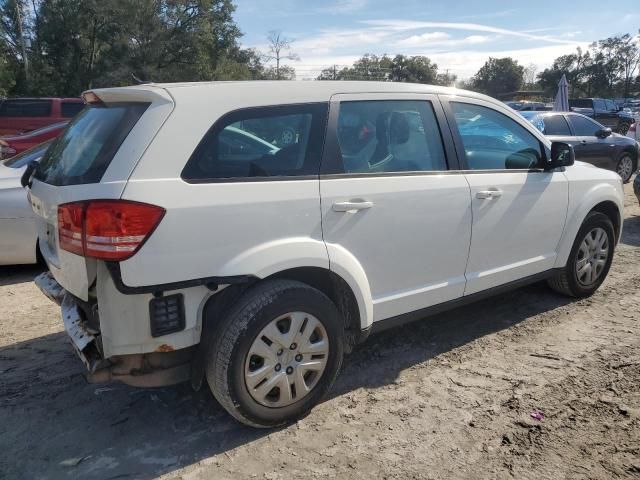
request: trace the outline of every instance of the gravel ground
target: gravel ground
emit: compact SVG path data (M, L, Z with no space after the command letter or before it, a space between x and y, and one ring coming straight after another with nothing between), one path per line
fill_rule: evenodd
M142 390L116 384L89 385L62 331L58 308L41 295L29 280L39 272L33 268L0 268L0 478L195 479L279 478L524 479L595 479L640 478L640 292L640 209L629 184L624 234L607 281L593 297L575 302L555 294L543 285L535 285L372 337L346 359L342 373L329 398L305 419L279 431L252 430L237 424L217 405L209 391L193 392L186 386Z

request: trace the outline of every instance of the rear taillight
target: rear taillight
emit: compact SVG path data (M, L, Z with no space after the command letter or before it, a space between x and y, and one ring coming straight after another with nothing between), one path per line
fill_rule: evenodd
M141 246L156 228L165 213L163 208L147 204L122 200L94 200L83 202L77 202L60 205L58 209L58 227L60 248L79 255L106 260L121 261L131 257Z
M631 124L630 129L629 127L629 132L636 132L637 125L638 124L635 123Z

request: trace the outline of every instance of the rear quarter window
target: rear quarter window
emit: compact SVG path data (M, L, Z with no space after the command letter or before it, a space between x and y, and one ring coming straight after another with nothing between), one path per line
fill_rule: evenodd
M50 116L52 103L51 100L13 100L9 99L4 101L0 104L0 117L46 117Z
M122 143L148 107L148 103L118 103L105 106L92 106L85 109L73 119L65 131L52 145L47 151L35 173L35 178L49 184L59 186L93 183L99 182Z
M249 108L229 113L216 122L206 134L183 169L182 178L186 181L194 183L204 183L220 181L267 180L314 175L318 175L326 124L327 103L317 103Z

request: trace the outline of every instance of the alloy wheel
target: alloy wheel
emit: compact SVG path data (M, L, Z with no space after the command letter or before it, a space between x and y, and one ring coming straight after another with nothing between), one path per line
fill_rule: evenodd
M624 155L619 161L617 166L616 171L619 175L625 182L629 180L633 173L633 162L630 156Z
M581 244L576 259L576 264L575 268L578 281L585 286L591 286L600 278L606 266L609 255L609 239L605 230L599 227L597 227L588 232Z
M314 316L304 312L290 312L273 320L257 335L250 348L245 361L244 378L248 392L255 401L267 407L284 407L299 401L311 392L323 375L329 356L329 339L323 324Z

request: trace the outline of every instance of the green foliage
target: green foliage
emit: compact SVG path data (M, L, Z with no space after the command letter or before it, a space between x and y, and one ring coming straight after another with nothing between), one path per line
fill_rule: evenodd
M509 57L501 58L491 58L484 64L472 79L471 83L473 89L490 95L495 96L519 90L523 82L525 68L515 60Z
M240 49L238 42L242 35L232 17L235 8L231 0L36 0L33 8L25 8L26 0L0 0L0 31L8 46L10 62L17 70L15 86L10 91L14 94L50 95L77 95L85 89L97 87L128 85L140 80L157 82L244 79L262 78L264 69L257 54L251 50ZM17 8L24 14L22 38L15 22ZM27 70L21 50L21 37L26 47Z
M455 76L447 73L438 73L438 66L427 57L421 56L411 56L397 55L392 58L386 55L381 56L366 54L349 67L345 67L341 69L331 68L324 69L316 79L321 80L354 80L408 82L443 85L451 85L455 80Z
M640 80L637 76L639 72L638 68L640 64L640 35L633 36L628 34L608 38L592 43L585 53L579 47L575 53L558 57L550 68L544 70L538 76L539 84L548 96L554 95L557 90L557 84L564 72L570 87L570 96L604 97L627 96L638 93L640 89Z

